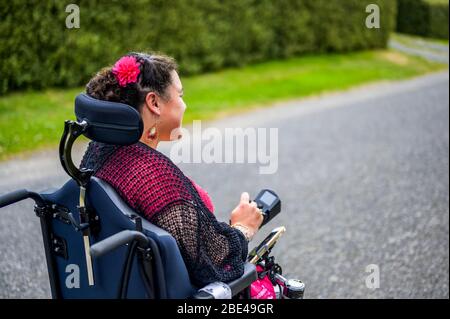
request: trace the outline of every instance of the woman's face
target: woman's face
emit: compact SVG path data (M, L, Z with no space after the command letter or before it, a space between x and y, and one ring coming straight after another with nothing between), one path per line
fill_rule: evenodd
M172 77L172 83L167 87L166 94L167 99L160 99L160 117L157 126L160 141L167 141L181 139L181 130L183 116L186 108L186 105L183 100L183 87L177 71L172 71L171 75Z
M142 141L152 147L156 147L159 141L169 141L181 138L181 129L182 121L186 106L183 100L183 89L181 81L176 71L172 71L171 74L172 79L171 83L167 88L164 96L160 96L153 92L148 93L146 99L146 104L141 113L144 123L144 132L141 141ZM148 137L148 131L156 124L157 136L157 140L153 140Z

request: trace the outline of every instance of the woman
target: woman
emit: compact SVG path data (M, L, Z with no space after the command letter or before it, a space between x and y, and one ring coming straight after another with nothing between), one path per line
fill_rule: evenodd
M167 231L176 239L192 281L196 286L202 286L215 281L230 281L242 276L248 249L248 243L261 225L263 218L255 202L249 203L249 193L242 193L240 203L231 213L230 219L231 225L218 221L213 214L214 207L207 193L193 181L186 177L172 161L156 149L160 141L168 141L181 138L180 129L186 105L183 100L183 89L174 60L166 56L131 53L119 59L113 67L103 69L90 80L86 87L87 94L96 99L125 103L140 111L144 126L143 134L139 142L130 146L116 146L94 142L90 143L80 166L93 169L95 175L112 185L129 205L152 223Z

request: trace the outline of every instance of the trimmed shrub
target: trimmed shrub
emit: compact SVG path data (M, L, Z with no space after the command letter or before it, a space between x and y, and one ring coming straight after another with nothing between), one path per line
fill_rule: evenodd
M324 52L341 52L385 47L389 34L395 26L396 2L391 0L375 0L370 2L379 4L381 12L381 29L369 29L365 27L367 1L359 0L207 0L135 0L131 1L73 0L80 7L80 29L67 29L65 23L67 2L56 0L41 1L11 0L2 2L0 9L0 93L29 88L38 89L57 86L70 87L84 84L101 67L112 64L122 55L130 51L144 51L163 52L176 58L184 75L214 70L230 66L240 66L254 62Z
M449 0L398 0L397 32L399 32L433 38L449 39Z

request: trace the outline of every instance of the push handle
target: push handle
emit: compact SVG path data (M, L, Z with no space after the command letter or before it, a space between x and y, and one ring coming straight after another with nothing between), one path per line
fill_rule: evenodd
M90 253L92 257L96 258L106 254L116 249L121 246L132 242L133 241L137 241L139 247L146 247L149 242L148 238L142 233L138 231L124 230L109 237L95 244L90 247Z
M32 198L37 204L42 205L44 202L41 196L35 192L31 192L25 189L20 189L0 196L0 208L4 207L28 198Z

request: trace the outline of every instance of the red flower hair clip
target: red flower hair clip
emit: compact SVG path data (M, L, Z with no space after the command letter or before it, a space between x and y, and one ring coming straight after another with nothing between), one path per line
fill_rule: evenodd
M118 81L120 86L125 87L128 83L132 83L136 82L140 71L139 66L141 65L137 61L135 57L131 56L124 56L117 61L114 66L112 70L113 73L116 77Z

